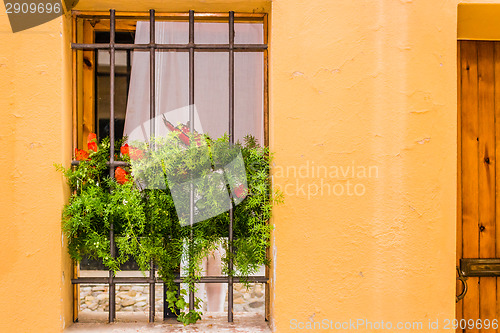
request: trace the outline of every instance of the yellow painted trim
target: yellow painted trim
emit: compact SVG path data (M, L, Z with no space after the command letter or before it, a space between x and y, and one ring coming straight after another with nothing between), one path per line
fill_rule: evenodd
M136 12L147 11L154 8L157 12L186 12L192 9L196 12L226 12L230 10L236 12L259 13L269 13L271 10L271 0L228 0L206 1L187 0L167 1L150 0L136 1L111 0L107 1L92 0L82 0L75 6L74 10L79 11L108 11L112 8L122 12Z
M496 41L500 40L500 4L474 4L458 4L458 27L457 36L459 40L489 40Z

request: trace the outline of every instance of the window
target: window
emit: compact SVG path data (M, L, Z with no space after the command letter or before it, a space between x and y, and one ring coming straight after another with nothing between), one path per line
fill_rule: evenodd
M267 89L267 14L213 13L156 13L152 10L148 13L118 13L111 9L110 13L86 13L74 12L73 31L73 75L74 79L73 96L73 143L75 148L83 148L89 133L96 131L100 139L109 136L112 143L125 135L129 137L158 134L166 130L162 124L151 120L165 114L176 116L176 110L187 110L191 126L203 125L203 132L215 137L227 132L231 143L240 140L247 134L251 134L264 144L268 144ZM149 277L126 278L119 277L78 277L72 280L74 284L109 283L109 322L115 321L115 283L148 283L150 287L149 320L154 322L155 284L159 282L152 267ZM239 279L231 277L201 278L200 283L223 282L228 284L228 320L233 321L233 285ZM113 169L124 162L116 162L110 153L110 175L114 174ZM267 276L251 276L249 281L266 283ZM229 229L229 241L232 236L232 218ZM110 239L113 245L114 236L111 230Z

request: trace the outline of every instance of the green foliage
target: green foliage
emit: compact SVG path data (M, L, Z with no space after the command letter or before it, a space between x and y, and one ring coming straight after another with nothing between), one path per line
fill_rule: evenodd
M101 260L107 268L116 272L130 257L135 260L142 271L149 270L151 260L157 264L159 276L165 281L168 289L167 298L170 309L177 314L178 320L186 324L194 323L201 318L199 298L195 302L195 310L188 311L188 305L184 300L187 290L177 290L174 282L175 274L179 272L181 260L189 264L184 282L194 289L194 283L201 275L201 261L221 244L226 248L227 255L223 260L225 274L246 276L256 272L261 264L269 264L266 253L272 226L268 224L273 203L279 203L283 200L281 193L272 193L269 171L271 156L268 147L260 147L252 137L246 137L243 144L237 144L238 150L228 149L228 136L213 140L205 136L206 145L199 147L194 144L187 147L173 135L166 138L158 138L149 144L137 143L134 147L143 153L140 158L131 159L128 155L120 154L121 141L115 144L115 160L130 162L130 166L123 169L134 174L135 182L131 180L121 184L109 175L109 139L104 139L98 146L97 152L91 152L88 159L69 169L56 166L64 174L73 193L63 212L63 228L68 239L69 253L73 259L79 261L85 255ZM181 183L193 175L201 177L218 170L234 158L235 152L241 152L244 161L248 190L246 198L234 208L234 249L233 258L235 271L228 272L229 250L228 238L229 216L228 211L190 226L184 215L179 219L170 188ZM210 208L217 206L217 195L212 193L209 184L201 182L194 190L207 192L205 205ZM110 256L110 228L113 224L117 256ZM233 180L227 179L230 185Z

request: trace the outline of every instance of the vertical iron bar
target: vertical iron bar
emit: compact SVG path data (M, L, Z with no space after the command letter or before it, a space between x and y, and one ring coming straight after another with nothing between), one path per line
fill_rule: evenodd
M155 120L154 122L155 114L155 10L151 8L150 13L150 63L150 120L150 140L153 138L155 130Z
M231 147L234 142L234 12L230 10L229 15L229 141ZM229 213L229 256L228 269L229 273L228 282L228 322L233 322L233 222L234 218L233 213L233 203L231 202Z
M78 147L78 124L77 117L78 99L77 101L78 92L77 81L78 83L77 72L77 61L78 57L77 55L78 51L73 49L72 52L73 69L72 82L72 100L73 104L72 117L72 140L73 144L72 147L72 151ZM80 285L73 285L73 322L78 322L79 307ZM75 43L77 42L77 26L76 17L77 16L73 15L72 20L72 42ZM73 278L78 278L78 263L74 261L73 272Z
M155 41L155 10L151 8L150 13L150 143L154 144L153 140L155 136L155 118L156 114L155 109L155 48L156 50ZM155 316L155 273L154 262L155 261L151 260L150 265L150 274L149 297L149 321L150 323L154 322ZM153 149L155 147L150 147Z
M114 174L115 168L114 169L115 131L115 101L114 97L115 89L115 19L115 10L111 8L110 13L110 168L109 170L111 178L114 178ZM114 272L110 270L109 273L109 323L114 322L116 316L115 293ZM112 219L110 222L110 254L113 259L115 255L114 225Z
M268 50L266 49L263 54L264 58L264 83L264 98L263 103L264 107L263 111L264 138L264 146L269 147L269 111L268 78ZM268 321L270 320L270 284L268 279L268 282L269 283L265 283L265 320ZM268 45L268 18L267 13L263 19L263 29L264 37L263 41L265 45ZM265 267L265 275L267 279L270 275L270 269L267 264ZM268 245L266 248L266 258L270 258L270 248ZM270 223L269 221L266 223Z
M194 130L194 11L190 9L189 14L189 130L192 134ZM192 181L190 183L190 225L191 229L190 236L190 242L192 242L193 236L193 231L192 229L194 221L194 187ZM192 282L189 287L189 310L194 310L195 297L194 292L194 286ZM191 260L191 248L189 248L189 262L188 267L190 267L192 263Z

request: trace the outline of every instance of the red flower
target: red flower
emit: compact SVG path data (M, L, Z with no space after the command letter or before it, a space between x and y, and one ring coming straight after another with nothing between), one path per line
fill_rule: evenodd
M119 184L123 184L127 182L128 180L128 174L125 170L120 167L117 167L115 170L115 178Z
M181 141L186 145L190 145L189 133L190 133L189 127L183 124L178 125L178 127L174 127L165 117L163 114L163 119L164 123L168 129L172 132L178 133L178 136ZM201 135L199 134L195 131L195 141L197 145L197 146L201 146L202 142L201 141Z
M189 127L181 123L180 128L182 132L182 133L180 136L181 140L186 144L189 144L190 142L188 135L190 132ZM198 147L202 145L202 138L200 134L195 131L194 132L194 140L196 144ZM184 135L184 136L182 135L183 133Z
M126 144L124 145L120 148L121 155L122 154L124 156L128 156L129 154L130 148L129 150L129 146L130 145Z
M75 154L76 160L81 161L87 160L89 157L89 153L84 150L76 148L75 149Z
M98 148L97 145L97 141L96 134L94 133L89 133L87 141L88 149L90 151L92 151L97 152Z
M92 151L97 152L97 143L93 142L89 142L91 143L88 143L88 147L89 151Z
M241 183L234 191L234 195L235 193L236 197L240 199L245 197L247 195L248 191L248 189L242 184Z
M132 147L128 149L130 150L129 151L130 157L132 160L135 160L143 158L144 152L141 150L137 148Z

